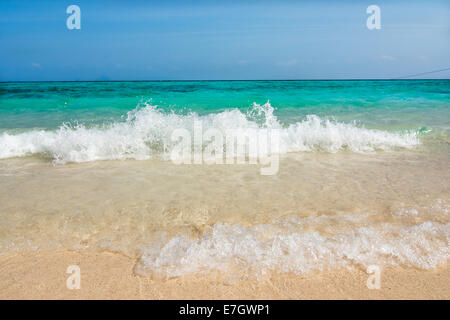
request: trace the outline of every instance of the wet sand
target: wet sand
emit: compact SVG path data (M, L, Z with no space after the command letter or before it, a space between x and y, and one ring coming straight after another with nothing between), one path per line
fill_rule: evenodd
M446 265L434 270L424 271L420 270L388 267L381 271L381 289L368 289L366 283L369 276L363 269L358 268L351 270L345 269L312 273L304 275L284 274L269 274L258 280L254 279L226 280L221 274L191 275L165 280L139 276L134 273L136 260L120 254L105 252L101 253L76 251L51 251L39 253L21 253L0 257L0 299L450 299L450 269ZM67 267L74 264L79 266L81 276L80 289L67 290L66 281L70 274L66 273Z

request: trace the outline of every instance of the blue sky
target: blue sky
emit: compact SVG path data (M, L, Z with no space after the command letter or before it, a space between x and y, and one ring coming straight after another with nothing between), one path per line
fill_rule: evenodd
M67 1L1 0L0 5L0 81L25 80L122 80L225 79L324 79L391 78L450 67L450 1L394 1L363 0L355 1L200 1L130 1L73 0ZM366 7L376 3L381 9L381 30L368 30L366 26ZM66 8L74 3L81 8L81 30L68 30L66 26ZM450 70L425 76L429 78L450 78Z

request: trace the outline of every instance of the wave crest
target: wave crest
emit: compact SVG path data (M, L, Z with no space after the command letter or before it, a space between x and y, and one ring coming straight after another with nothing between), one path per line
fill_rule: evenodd
M96 161L95 160L131 159L143 160L158 155L163 157L168 155L174 143L171 139L173 130L182 128L192 132L195 121L201 122L204 129L214 128L222 131L238 129L256 129L260 128L277 129L280 133L280 152L337 152L343 150L358 152L390 151L399 148L412 148L420 144L418 131L390 132L359 127L354 124L344 123L322 119L315 115L309 115L302 121L284 127L273 113L274 109L268 101L265 105L253 104L253 108L246 114L236 109L201 116L193 112L186 115L165 112L146 103L129 112L125 121L99 126L90 127L64 124L54 131L33 130L17 134L3 133L0 137L0 159L33 155L39 154L52 159L56 163Z

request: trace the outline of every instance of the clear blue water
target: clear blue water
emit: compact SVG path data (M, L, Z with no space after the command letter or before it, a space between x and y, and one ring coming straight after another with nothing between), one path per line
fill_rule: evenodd
M141 102L146 101L163 109L184 113L191 111L201 114L217 113L227 109L236 108L245 111L251 107L253 102L260 104L270 101L275 110L274 114L284 123L292 123L300 120L310 114L333 118L339 121L349 122L355 120L369 128L388 129L413 129L423 127L434 129L448 129L450 125L450 80L410 80L378 81L204 81L182 82L50 82L28 83L0 83L0 130L35 128L55 129L64 122L79 122L87 125L112 121L120 121L127 112L133 109Z
M429 269L448 261L449 220L450 106L450 80L396 81L306 81L164 82L96 82L0 83L0 188L6 192L0 192L0 249L57 248L77 249L92 248L141 256L141 269L174 276L212 269L226 270L235 264L251 272L274 270L285 272L306 272L350 265L390 264ZM254 167L194 166L168 165L166 156L173 150L171 135L176 129L186 129L190 134L197 120L206 129L256 129L263 127L279 130L284 153L317 153L282 158L275 176L262 176ZM159 161L97 162L93 165L64 165L68 163L127 159L163 159ZM169 235L160 239L160 232Z
M284 128L285 143L290 151L331 151L349 150L358 152L412 148L422 145L432 146L433 150L448 152L450 144L450 80L370 80L364 81L235 81L137 82L62 82L0 83L0 158L6 158L40 154L67 161L89 161L99 159L149 158L156 152L155 145L168 151L171 132L181 126L191 131L192 116L207 122L211 126L223 129L238 125L245 128L256 124L262 126L268 119L278 128ZM263 118L254 117L255 111L261 111L261 105L263 110Z

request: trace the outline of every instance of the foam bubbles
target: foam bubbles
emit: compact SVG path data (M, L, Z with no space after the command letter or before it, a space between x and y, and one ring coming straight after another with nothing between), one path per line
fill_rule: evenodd
M446 262L450 256L449 242L450 224L443 224L428 222L408 227L385 223L377 227L372 226L337 232L336 234L327 236L314 232L292 231L296 228L299 230L304 221L284 221L284 222L247 227L218 223L208 229L197 239L189 239L183 236L173 238L159 247L150 247L144 253L141 259L140 272L151 272L167 278L214 270L225 271L231 268L239 268L248 274L263 274L267 271L305 273L314 270L322 270L359 265L366 266L373 264L380 265L399 265L424 269L430 269Z
M37 154L50 158L56 163L97 161L96 160L131 159L143 160L157 155L167 159L174 142L170 139L174 129L185 129L192 133L194 122L201 122L204 131L210 128L218 129L224 133L228 130L265 128L280 130L280 152L336 152L344 150L355 152L389 151L398 148L412 148L420 144L418 132L391 132L361 128L354 125L322 119L315 115L309 115L303 121L284 127L273 113L273 108L268 101L265 105L255 105L246 115L236 109L200 116L194 112L184 115L164 112L155 106L146 104L129 112L125 121L100 126L88 127L81 125L72 126L65 124L53 131L33 130L17 134L4 133L0 135L0 159L33 155Z

